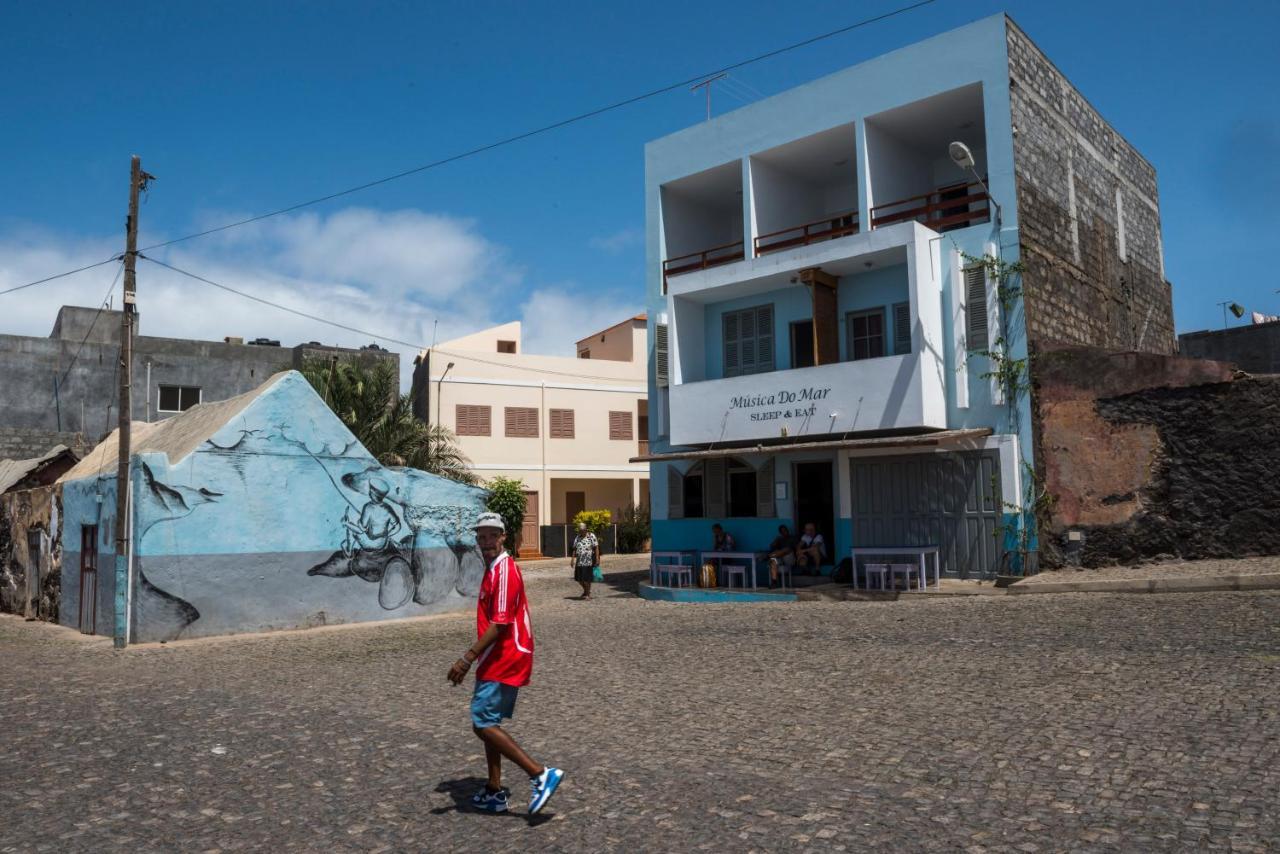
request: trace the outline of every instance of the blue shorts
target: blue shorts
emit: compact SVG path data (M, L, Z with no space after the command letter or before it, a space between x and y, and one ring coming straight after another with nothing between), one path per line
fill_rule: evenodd
M471 706L471 714L473 726L478 729L499 726L502 719L509 719L513 716L519 688L496 681L476 680Z

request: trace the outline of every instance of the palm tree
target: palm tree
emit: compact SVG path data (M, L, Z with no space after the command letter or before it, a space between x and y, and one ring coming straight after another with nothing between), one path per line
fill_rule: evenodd
M389 362L382 359L372 363L350 358L306 359L300 371L316 391L368 451L382 464L388 466L409 466L468 484L478 484L478 478L470 471L470 461L458 446L455 434L441 425L426 425L414 416L411 395L398 393L396 368Z

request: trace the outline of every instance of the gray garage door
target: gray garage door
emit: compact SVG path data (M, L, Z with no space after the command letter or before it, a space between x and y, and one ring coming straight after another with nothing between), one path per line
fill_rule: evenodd
M999 568L1000 472L997 451L978 451L851 459L854 546L940 545L943 573L968 577L992 576Z

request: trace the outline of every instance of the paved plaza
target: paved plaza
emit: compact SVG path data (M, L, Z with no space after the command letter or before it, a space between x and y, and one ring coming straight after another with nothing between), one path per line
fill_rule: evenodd
M512 731L536 758L565 767L569 776L544 816L529 822L522 807L528 786L513 767L509 779L521 807L507 816L480 816L460 808L484 775L483 754L466 717L469 689L447 685L444 671L474 637L471 614L390 624L111 650L109 642L10 617L1 618L0 851L84 851L719 850L1270 850L1280 846L1280 686L1280 595L1274 592L1147 595L904 597L895 602L808 602L754 605L682 605L642 601L634 594L639 577L618 561L592 603L569 600L576 588L556 564L529 573L538 652L533 685L522 691Z

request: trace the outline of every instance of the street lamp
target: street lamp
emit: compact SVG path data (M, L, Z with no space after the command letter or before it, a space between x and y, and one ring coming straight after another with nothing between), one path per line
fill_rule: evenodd
M969 170L987 195L990 203L995 208L997 228L1002 226L1002 214L1000 206L993 196L985 183L976 171L974 157L968 146L960 141L952 141L949 146L949 155L952 161L960 168Z
M437 381L437 417L436 422L439 427L441 425L440 416L441 404L442 384L443 380L447 374L454 366L454 362L449 362Z

